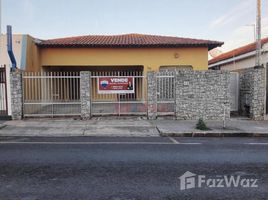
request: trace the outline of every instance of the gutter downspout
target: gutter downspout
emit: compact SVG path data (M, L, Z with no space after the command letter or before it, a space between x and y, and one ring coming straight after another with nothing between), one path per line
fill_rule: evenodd
M12 64L11 70L14 71L17 69L17 65L15 57L13 52L12 45L12 28L9 24L7 27L7 48L8 54Z

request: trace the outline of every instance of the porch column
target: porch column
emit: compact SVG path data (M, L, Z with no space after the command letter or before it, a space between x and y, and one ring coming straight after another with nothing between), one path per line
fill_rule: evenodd
M21 120L23 115L23 93L22 72L18 71L15 71L10 73L10 78L11 96L11 109L12 119L15 120Z
M148 92L147 99L147 117L152 120L157 118L157 88L156 81L157 83L156 76L157 73L152 71L147 73L147 94Z
M85 120L91 118L91 83L90 79L91 73L88 71L81 71L80 74L80 91L81 109L81 118Z

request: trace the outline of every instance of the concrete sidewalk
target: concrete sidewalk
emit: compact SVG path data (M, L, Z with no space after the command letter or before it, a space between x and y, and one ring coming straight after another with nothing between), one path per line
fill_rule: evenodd
M222 121L206 121L207 125L212 130L208 131L202 131L195 129L196 121L170 120L154 120L152 121L141 118L136 118L132 117L126 118L116 118L112 117L110 118L94 118L91 120L86 121L71 119L31 119L16 121L11 121L1 122L0 132L0 136L44 136L42 137L60 136L64 137L73 136L92 136L133 137L133 136L140 137L174 136L187 137L228 137L232 136L263 137L268 137L268 121L252 121L244 119L233 119L226 122L226 127L224 130L222 126L223 125Z
M0 131L0 136L42 136L46 137L55 136L95 136L113 136L117 137L124 136L131 137L135 136L140 137L159 136L159 132L153 124L146 120L142 120L141 118L130 118L122 120L121 119L99 118L94 118L91 120L85 121L81 120L67 119L31 119L16 121L7 121L2 125L6 125Z
M157 128L161 136L167 136L190 137L244 137L268 137L268 121L254 121L247 119L233 119L226 121L226 126L227 127L223 128L223 121L204 121L211 130L207 131L202 131L195 128L197 121L195 120L181 121L183 120L163 120L155 122Z

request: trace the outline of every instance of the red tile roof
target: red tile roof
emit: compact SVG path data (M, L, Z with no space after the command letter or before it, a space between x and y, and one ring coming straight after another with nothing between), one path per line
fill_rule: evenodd
M255 43L251 43L247 45L241 47L230 51L222 54L214 58L209 61L209 65L216 63L220 61L226 60L237 56L251 52L256 50L256 41ZM268 43L268 37L263 39L262 40L262 44Z
M139 34L126 34L122 35L113 35L109 36L103 35L92 35L73 37L54 39L48 40L44 40L36 44L41 47L74 47L103 48L147 48L145 47L152 48L164 48L187 47L208 47L209 50L222 45L223 42L195 39L174 37L168 36L147 35Z

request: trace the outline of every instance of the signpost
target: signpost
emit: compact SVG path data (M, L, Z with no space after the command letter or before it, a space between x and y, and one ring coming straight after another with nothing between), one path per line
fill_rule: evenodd
M134 78L132 77L123 77L119 76L121 77L99 77L98 80L98 94L130 94L135 92L135 85Z

